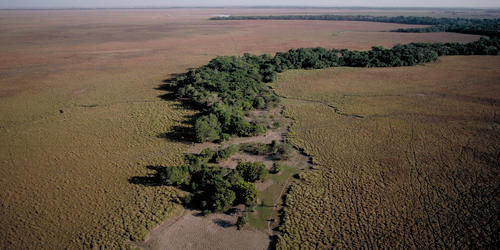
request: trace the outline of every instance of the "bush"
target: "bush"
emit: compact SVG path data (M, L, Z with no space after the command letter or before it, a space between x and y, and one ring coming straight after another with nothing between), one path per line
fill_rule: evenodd
M229 159L231 156L237 152L238 152L239 148L237 145L231 145L223 149L218 151L216 155L214 157L214 162L217 163L223 160Z
M230 138L230 134L224 133L222 133L221 136L220 140L223 141L228 141Z
M277 174L277 173L281 172L281 171L283 167L280 163L276 162L274 162L272 167L271 168L269 172L273 174Z
M195 136L197 141L200 142L206 142L206 141L210 142L220 139L219 134L220 135L222 131L221 129L221 125L216 115L212 114L211 114L200 117L196 120L195 125Z
M238 230L241 230L242 227L248 223L248 216L244 215L243 216L239 216L237 220L236 225Z
M257 199L257 195L258 193L255 184L247 182L242 179L238 181L233 185L233 190L236 194L235 205L238 204L243 204L247 206L250 206L256 204Z
M291 146L288 144L274 144L276 145L272 148L272 152L271 155L274 160L287 160L291 158L293 150L292 146Z
M176 167L168 167L164 168L164 171L161 171L158 176L159 176L160 181L166 185L174 186L189 185L191 180L191 173L189 172L189 168L184 166L180 166Z
M265 166L262 162L241 162L236 166L236 171L242 176L245 181L252 182L260 181L264 180L264 179L267 174L267 172Z
M240 145L240 150L247 153L257 155L262 155L269 154L270 152L270 146L266 144L262 143L246 143Z
M213 211L224 211L228 209L233 203L236 198L236 194L234 192L231 188L231 186L229 182L221 178L217 178L212 185L209 186L206 192L209 196L209 203L207 208Z

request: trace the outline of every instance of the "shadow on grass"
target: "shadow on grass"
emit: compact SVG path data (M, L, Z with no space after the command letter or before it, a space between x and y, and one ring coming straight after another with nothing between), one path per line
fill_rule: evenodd
M195 136L193 127L195 122L202 114L203 107L201 107L189 99L187 98L178 98L175 93L177 90L175 86L172 83L176 78L185 74L185 73L180 74L172 74L170 78L162 81L162 83L155 89L164 91L168 92L158 97L166 101L177 101L173 106L179 109L188 110L194 110L199 112L194 115L190 115L184 116L184 121L181 123L186 126L176 126L172 127L170 131L165 133L162 133L157 136L159 138L163 138L170 141L187 143L191 143L195 142Z
M162 181L160 177L160 176L162 172L166 168L159 166L146 166L147 169L155 171L154 173L151 173L145 176L134 176L128 179L129 183L134 184L146 186L161 186L165 185Z

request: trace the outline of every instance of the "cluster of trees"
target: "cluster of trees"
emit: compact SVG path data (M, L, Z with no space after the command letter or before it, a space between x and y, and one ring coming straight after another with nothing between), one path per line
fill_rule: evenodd
M291 150L290 145L274 142L270 144L246 144L241 148L235 144L219 150L205 149L199 154L188 154L185 156L186 164L181 166L159 168L155 178L157 182L163 185L175 186L191 193L191 194L184 199L185 205L202 210L205 213L220 211L224 211L234 205L243 204L247 206L253 206L257 204L258 193L254 182L263 181L269 173L275 174L281 171L282 167L279 163L275 163L269 172L268 170L262 162L238 162L236 169L221 168L212 164L214 164L229 158L239 151L245 151L254 146L262 147L264 145L267 154L277 153L282 160L288 154L281 152L284 147L286 151Z
M256 205L258 194L255 186L255 182L264 180L268 172L262 162L240 162L235 169L222 168L208 164L210 161L214 161L220 153L227 154L227 150L213 151L203 150L205 151L198 155L192 154L186 156L187 161L187 165L163 168L158 172L157 177L159 182L164 185L175 186L191 193L184 201L186 205L195 208L200 209L205 213L227 210L231 206L241 204L248 206Z
M291 145L285 143L281 144L274 140L271 144L257 143L246 143L240 145L240 150L247 153L257 155L268 155L271 159L276 160L289 160L292 155L293 149Z
M367 16L355 15L351 16L333 15L285 15L281 16L242 16L214 17L210 20L319 20L342 21L361 21L374 22L395 23L406 24L431 25L431 27L421 28L399 29L392 31L397 32L452 32L493 36L500 36L500 19L479 19L457 18L438 18L430 17L408 16L398 16L394 17L380 16Z
M189 101L202 111L203 115L195 121L195 137L198 142L225 140L231 135L246 136L252 136L265 132L266 128L259 124L248 122L244 117L244 112L254 109L264 109L276 106L280 100L265 83L273 81L276 75L273 65L273 57L269 55L254 56L246 53L243 57L217 57L204 66L194 69L171 80L170 85L174 90L178 98L184 98Z

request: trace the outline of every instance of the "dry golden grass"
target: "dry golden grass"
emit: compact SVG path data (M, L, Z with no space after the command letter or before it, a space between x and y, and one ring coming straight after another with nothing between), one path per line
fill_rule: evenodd
M155 89L169 74L184 72L189 68L205 64L216 55L237 55L246 52L259 53L281 51L296 47L320 46L359 49L368 49L376 40L378 45L391 46L398 42L423 41L474 41L478 36L453 34L397 34L377 31L409 26L393 24L375 24L352 22L257 21L253 22L211 22L207 20L210 16L229 10L213 9L172 9L166 10L29 11L0 11L0 173L0 249L47 248L51 249L105 246L112 247L122 246L130 238L141 238L153 226L165 218L176 205L171 201L178 191L168 187L146 187L130 184L127 178L146 175L146 165L174 165L179 163L188 145L158 137L186 120L185 116L193 113L177 106L177 102L163 101L156 97L164 92ZM231 14L263 14L270 10L248 10L230 9ZM290 13L298 10L273 10L277 13Z
M498 238L498 169L500 150L499 114L500 110L500 57L444 57L439 62L415 67L366 69L358 68L342 68L308 71L292 71L282 74L275 87L279 93L290 98L285 101L287 113L296 120L290 132L291 142L312 156L317 169L300 175L287 196L283 227L284 235L279 242L278 249L298 248L329 248L333 247L360 248L472 248L493 247Z

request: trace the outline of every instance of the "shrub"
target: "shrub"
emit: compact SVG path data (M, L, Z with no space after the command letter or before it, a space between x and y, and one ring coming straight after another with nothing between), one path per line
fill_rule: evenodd
M236 166L236 171L242 176L245 181L251 182L255 182L260 180L264 180L265 177L267 173L265 166L262 162L241 162Z
M282 170L283 166L279 163L278 162L274 162L272 167L271 168L269 172L273 174L277 174L278 173Z
M252 206L250 205L256 204L257 198L257 190L255 186L255 184L247 182L242 179L241 180L236 182L233 186L233 190L236 194L236 198L234 202L236 204L243 204L247 206Z
M218 151L216 155L214 157L214 162L218 163L219 162L222 160L225 160L229 158L239 150L239 147L236 145L231 145L223 149Z
M266 144L262 143L246 143L240 145L240 150L247 153L257 155L264 155L270 153L270 146Z
M239 216L237 220L236 225L238 230L241 230L242 227L248 223L248 216L244 215L243 216Z
M212 211L224 211L228 209L233 203L236 197L236 195L232 189L229 182L220 178L217 178L212 185L210 185L206 191L208 195L209 201L208 208Z
M228 141L230 138L230 134L224 133L222 133L221 136L220 140L223 141Z
M185 185L189 185L191 180L191 173L189 172L189 168L184 166L180 166L176 167L168 167L164 168L164 171L159 172L159 177L160 181L166 185L177 186Z
M273 159L276 160L287 160L292 157L293 148L288 144L277 144L272 148L272 152L271 154Z
M196 120L195 125L195 136L197 141L200 142L204 142L208 141L211 142L216 140L220 138L219 136L222 131L221 129L221 125L216 115L212 114L211 114L200 117Z

